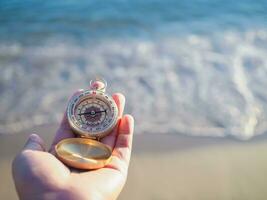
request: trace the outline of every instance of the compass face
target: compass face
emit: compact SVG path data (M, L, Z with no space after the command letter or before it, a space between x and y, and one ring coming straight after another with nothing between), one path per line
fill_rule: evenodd
M68 119L73 130L78 134L85 137L92 138L99 138L103 137L109 133L115 126L117 122L118 112L117 106L112 98L105 94L101 92L97 91L91 91L89 90L84 92L78 96L73 97L70 102L68 108Z

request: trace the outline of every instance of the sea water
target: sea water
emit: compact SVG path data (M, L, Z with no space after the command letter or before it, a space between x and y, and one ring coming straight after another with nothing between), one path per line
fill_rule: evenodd
M144 1L116 0L98 0L84 1L66 0L48 1L34 0L0 0L0 134L16 133L40 125L58 123L66 107L68 98L77 88L87 88L90 80L96 75L104 77L108 82L108 93L121 92L126 96L126 113L130 113L136 118L136 133L172 133L203 136L215 136L222 137L230 135L242 139L248 139L256 135L266 133L267 127L267 0L261 0L178 0L148 0Z

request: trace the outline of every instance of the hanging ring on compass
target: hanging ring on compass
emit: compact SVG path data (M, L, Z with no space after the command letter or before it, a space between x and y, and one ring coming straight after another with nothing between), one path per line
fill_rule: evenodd
M100 77L97 77L91 80L90 81L89 86L90 84L90 89L92 90L96 90L104 93L107 87L107 82L104 78Z

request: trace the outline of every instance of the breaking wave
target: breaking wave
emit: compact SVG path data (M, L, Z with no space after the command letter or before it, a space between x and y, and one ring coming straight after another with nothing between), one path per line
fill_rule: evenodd
M231 135L241 139L247 139L253 136L264 133L267 129L267 32L264 28L256 30L240 32L227 30L209 35L193 34L183 35L178 37L172 36L149 39L137 39L131 38L103 40L79 44L71 41L49 40L42 45L26 46L15 43L11 44L0 43L0 132L4 134L15 133L37 125L56 123L59 121L66 106L68 97L78 88L86 88L93 75L101 75L109 82L108 92L123 92L127 99L126 112L133 114L137 123L136 133L181 133L190 135L209 136L217 136L221 137Z

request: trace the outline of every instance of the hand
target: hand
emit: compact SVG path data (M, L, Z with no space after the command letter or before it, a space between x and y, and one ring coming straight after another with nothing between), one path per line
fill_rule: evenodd
M130 160L134 122L132 116L123 114L125 99L122 94L114 94L113 98L118 107L119 113L119 122L115 129L101 141L113 149L111 162L106 166L100 169L87 171L74 170L65 165L55 157L55 152L54 147L62 139L74 137L73 133L70 127L65 112L63 119L54 139L49 152L45 150L43 141L38 135L32 134L29 138L23 150L16 157L13 162L13 177L19 198L23 200L52 200L56 199L65 200L70 200L113 199L117 198L125 183L127 176L128 166Z

